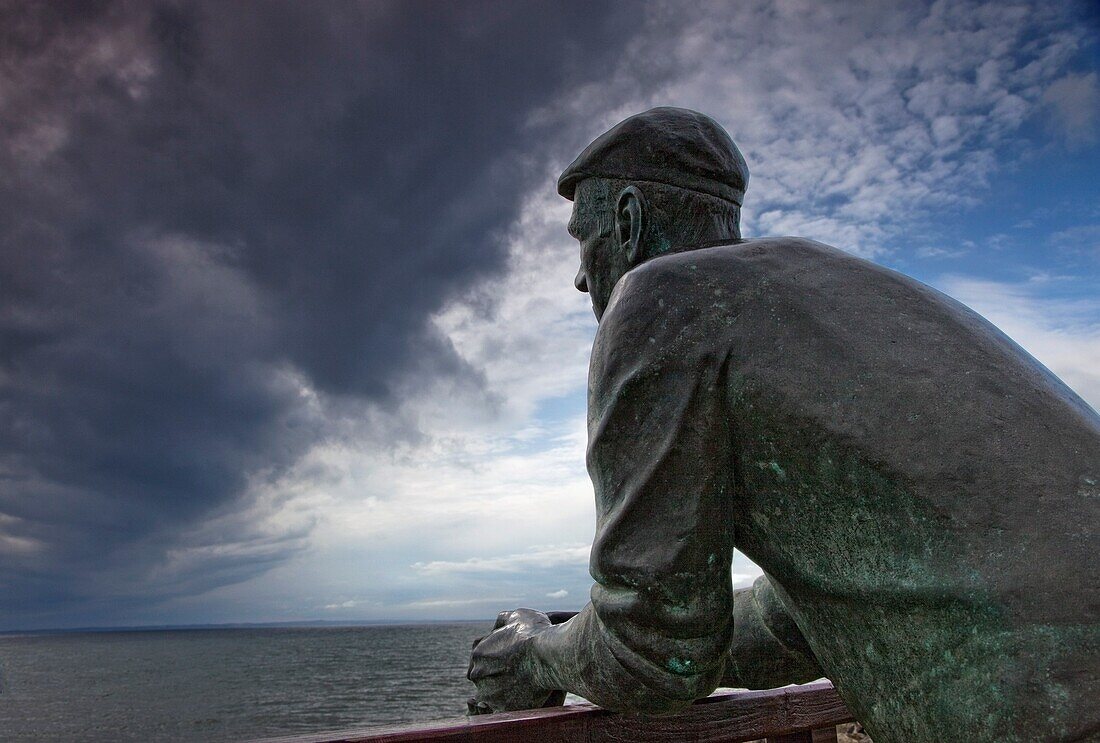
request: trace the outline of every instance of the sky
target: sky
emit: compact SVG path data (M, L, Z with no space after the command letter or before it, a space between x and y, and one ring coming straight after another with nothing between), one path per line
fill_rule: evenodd
M586 367L596 324L587 298L572 287L578 248L565 231L571 205L555 193L555 178L587 143L622 118L659 104L693 108L716 118L739 144L751 171L742 222L745 237L786 234L814 238L916 277L981 312L1100 409L1100 13L1090 2L746 2L0 2L0 629L230 622L482 619L517 606L576 610L587 600L594 507L584 464ZM734 581L745 586L760 570L737 554Z

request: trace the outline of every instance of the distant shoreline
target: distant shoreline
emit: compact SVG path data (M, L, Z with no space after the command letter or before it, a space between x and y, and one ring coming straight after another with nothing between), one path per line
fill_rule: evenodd
M469 623L470 624L491 624L492 618L485 619L391 620L309 620L276 622L152 625L26 629L0 629L0 639L7 637L22 637L40 635L122 633L235 630L240 629L283 629L340 628L398 626Z

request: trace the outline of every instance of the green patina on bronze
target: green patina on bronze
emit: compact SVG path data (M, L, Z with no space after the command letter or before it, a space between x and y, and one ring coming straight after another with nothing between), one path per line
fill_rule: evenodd
M893 736L900 740L968 740L976 715L991 734L1010 741L1011 723L997 674L1007 654L1003 617L977 572L951 560L942 520L897 478L799 423L769 420L767 405L747 403L738 389L737 421L742 457L765 465L747 470L736 522L751 525L740 531L739 547L779 576L799 576L798 580L777 581L779 590L819 662L852 687L885 691L864 708L865 693L861 694L853 710L862 719L894 719ZM916 703L928 711L917 718L905 712ZM989 711L976 714L975 702L990 699ZM911 694L906 690L926 686L936 691ZM934 729L915 729L931 720Z
M679 675L686 676L696 675L697 671L695 669L695 662L689 659L670 658L666 664L669 670Z

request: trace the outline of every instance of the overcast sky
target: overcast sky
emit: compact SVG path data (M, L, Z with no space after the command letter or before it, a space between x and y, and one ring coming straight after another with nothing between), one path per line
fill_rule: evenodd
M1100 20L1092 2L794 2L0 3L0 629L240 621L484 618L517 605L573 610L586 602L594 508L583 461L587 361L595 325L587 298L572 289L578 250L565 231L570 205L555 194L554 179L585 144L620 119L655 105L689 106L715 117L741 146L752 173L743 214L744 235L792 234L827 242L928 282L985 314L1096 407L1100 407ZM759 570L738 555L734 580L746 584Z

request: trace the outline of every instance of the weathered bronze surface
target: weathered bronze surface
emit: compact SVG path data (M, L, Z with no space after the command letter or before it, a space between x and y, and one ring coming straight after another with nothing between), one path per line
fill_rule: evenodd
M520 608L475 647L470 668L483 712L559 703L563 689L615 710L670 711L725 685L762 688L827 676L876 742L1100 740L1100 417L1072 391L981 316L925 284L820 243L796 237L741 239L737 220L749 173L735 145L716 123L699 113L660 107L626 120L595 141L562 175L558 191L575 202L569 229L582 245L577 287L590 293L599 324L590 362L588 463L597 503L597 530L591 556L592 601L576 618L556 626L542 613ZM732 591L730 569L735 545L767 573L750 590Z

